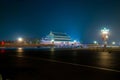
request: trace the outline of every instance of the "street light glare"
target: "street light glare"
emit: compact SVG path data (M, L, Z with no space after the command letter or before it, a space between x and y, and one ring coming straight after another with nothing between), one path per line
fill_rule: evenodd
M51 42L54 42L54 39L52 39Z
M97 44L97 41L94 41L94 44Z
M114 45L117 43L113 42L111 43Z
M23 41L23 38L19 37L18 40L19 42Z
M74 40L74 44L75 43L78 41Z
M108 29L105 28L101 30L102 34L109 34L109 29Z
M106 47L108 38L109 38L109 29L105 28L104 27L101 31L102 38L104 42L104 47Z

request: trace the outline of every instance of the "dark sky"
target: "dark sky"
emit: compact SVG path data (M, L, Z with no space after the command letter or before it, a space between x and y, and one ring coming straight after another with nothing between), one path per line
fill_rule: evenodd
M9 40L13 40L20 36L23 37L35 37L40 38L46 36L50 31L57 32L65 32L70 35L73 39L76 39L86 43L91 42L94 40L96 40L101 41L100 30L101 29L104 27L106 27L110 29L110 40L119 41L120 37L118 34L120 34L120 0L0 0L0 40L4 40L5 39Z

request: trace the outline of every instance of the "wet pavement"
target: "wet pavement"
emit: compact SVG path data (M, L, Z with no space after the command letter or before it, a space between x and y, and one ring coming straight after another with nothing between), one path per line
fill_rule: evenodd
M110 52L112 53L106 52L101 52L89 50L57 50L53 48L51 49L26 49L19 48L15 49L0 49L0 73L3 79L6 80L47 80L88 80L119 80L120 78L120 52L118 51Z

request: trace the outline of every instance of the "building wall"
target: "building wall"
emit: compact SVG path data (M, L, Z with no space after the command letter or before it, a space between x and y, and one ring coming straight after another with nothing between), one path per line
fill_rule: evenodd
M65 33L60 33L50 32L41 42L45 44L53 44L57 46L62 46L60 47L65 46L76 46L80 45L80 43L72 41L70 37L71 36L69 36Z

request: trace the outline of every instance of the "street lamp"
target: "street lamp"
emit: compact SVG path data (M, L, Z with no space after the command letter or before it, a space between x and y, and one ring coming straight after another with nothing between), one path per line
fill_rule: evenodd
M96 44L99 42L95 41L92 43Z
M101 31L102 39L104 42L104 47L106 47L108 38L109 38L109 29L103 28Z
M22 42L23 40L23 38L19 37L18 40L18 42Z
M112 41L112 45L115 45L117 43L113 42Z
M75 40L72 42L76 43L78 41Z
M52 44L54 44L54 39L51 40Z

